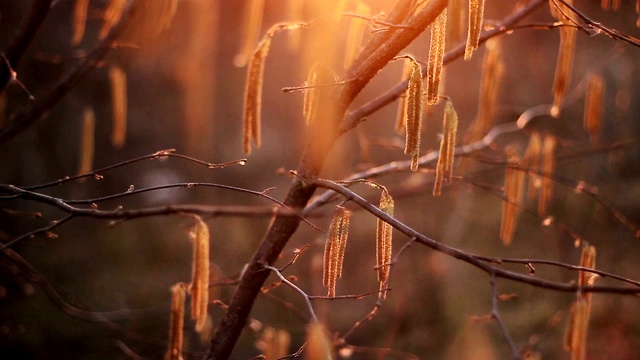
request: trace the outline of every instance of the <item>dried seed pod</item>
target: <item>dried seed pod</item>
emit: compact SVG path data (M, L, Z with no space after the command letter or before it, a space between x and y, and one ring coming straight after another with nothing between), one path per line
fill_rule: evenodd
M407 91L403 95L399 97L398 108L395 129L397 133L402 133L405 129L406 120L407 114ZM411 60L405 59L403 67L401 81L406 81L410 79L413 69L413 64Z
M348 231L351 212L347 209L341 206L337 206L337 210L331 223L329 231L329 237L325 245L323 260L323 285L328 288L328 297L334 297L337 280L342 277L342 266L344 258L344 254L348 237Z
M534 172L540 170L540 160L542 152L542 142L540 134L537 132L532 132L529 143L525 151L522 164L525 168L529 169L528 196L529 202L534 200L538 189L541 185L540 177Z
M208 303L210 270L209 250L210 236L207 224L198 216L193 215L196 222L194 232L194 246L193 269L192 281L190 285L190 293L192 302L191 309L192 318L196 321L196 331L201 331L205 325L208 313Z
M542 147L542 165L541 170L543 174L541 178L541 189L538 202L538 211L539 215L543 216L547 214L547 209L552 197L553 191L553 181L552 176L555 169L555 153L556 141L555 137L551 135L544 136Z
M78 170L78 174L82 174L90 172L93 167L93 163L95 147L95 117L93 109L89 106L84 108L81 144L81 148L80 152L81 156Z
M388 278L390 270L390 265L392 253L392 228L390 224L378 218L377 220L376 241L376 256L377 260L376 264L378 275L378 280L380 284L380 291L379 296L382 300L386 298L386 291L384 291ZM391 216L393 216L394 210L394 200L387 191L383 189L380 200L379 208Z
M350 22L347 34L346 43L344 65L345 69L349 68L353 61L359 53L364 35L367 28L368 24L360 19L352 18ZM368 17L372 14L369 6L362 2L357 2L355 13L361 16Z
M505 171L504 200L503 199L502 217L500 233L500 238L504 245L510 245L513 239L519 215L521 210L519 206L522 201L524 178L524 173L514 167L518 166L520 162L519 156L512 154L508 154L508 165Z
M592 72L588 78L588 83L585 106L584 119L584 127L590 135L590 139L593 144L597 142L601 131L602 121L603 106L604 86L604 82L601 76Z
M263 19L264 7L264 0L251 0L247 2L244 10L242 30L243 32L241 48L234 59L234 65L238 67L244 67L252 57L251 55L258 41ZM253 56L255 57L255 52Z
M127 76L125 71L121 67L113 65L109 69L109 76L111 88L111 93L112 111L113 113L111 141L112 145L117 148L122 148L125 143L127 127Z
M412 156L411 170L416 171L418 168L418 161L420 149L421 131L423 111L423 90L424 86L422 76L420 64L412 58L408 57L412 64L412 71L408 85L406 113L406 141L404 153Z
M75 46L79 44L83 39L86 27L86 23L88 10L89 0L76 0L74 5L73 24L73 32L71 44Z
M169 348L165 356L165 360L182 360L183 339L184 319L186 295L186 290L184 284L178 283L171 287L172 299L169 332Z
M446 7L438 17L437 17L432 25L430 35L430 42L429 59L427 69L427 85L426 83L427 100L428 104L436 104L438 101L438 94L441 78L446 41L447 8Z
M119 21L123 13L126 6L126 0L109 0L106 8L104 12L103 21L104 21L99 33L99 39L101 40L105 39L109 32Z
M474 50L478 48L480 36L482 28L483 17L484 7L484 0L469 0L469 23L467 39L465 50L464 59L466 60L470 60L472 56Z
M443 181L450 185L452 179L454 156L458 121L458 117L451 100L447 97L445 108L443 123L443 134L440 146L438 161L436 167L436 174L434 183L433 196L440 196L443 182Z
M553 90L554 100L551 112L552 116L559 117L562 105L571 77L575 48L575 41L577 30L575 27L560 27L560 44L556 68L553 86Z
M258 148L261 144L261 107L262 89L264 73L264 65L270 46L272 35L268 34L262 39L251 59L247 72L244 103L244 139L243 144L244 154L251 154L251 141Z

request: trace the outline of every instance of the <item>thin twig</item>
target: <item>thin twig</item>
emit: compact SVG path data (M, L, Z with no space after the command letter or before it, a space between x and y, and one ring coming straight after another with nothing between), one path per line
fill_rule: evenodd
M318 320L310 300L308 295L301 289L296 285L284 277L280 270L275 267L268 265L263 265L264 268L272 271L279 277L281 281L287 285L292 288L303 296L307 305L311 318L315 322L319 321Z
M511 350L513 360L520 360L519 352L513 340L510 335L506 326L503 321L499 311L499 294L497 289L496 278L495 273L491 273L491 278L490 282L492 289L492 306L491 317L495 320L498 325L503 336L507 342Z

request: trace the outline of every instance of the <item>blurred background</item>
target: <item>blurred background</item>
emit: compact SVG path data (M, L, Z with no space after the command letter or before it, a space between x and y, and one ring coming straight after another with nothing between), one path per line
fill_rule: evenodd
M597 268L637 280L640 275L637 225L640 221L640 48L601 35L591 36L578 31L570 93L576 93L559 118L538 117L522 132L501 136L492 147L458 161L453 175L460 176L435 199L431 194L434 172L398 173L375 179L395 196L396 218L431 238L472 253L500 257L538 258L578 265L581 251L574 246L575 235L597 248ZM235 66L248 35L243 24L245 7L252 1L193 0L149 1L105 60L41 120L10 142L0 146L0 183L31 186L79 173L85 108L90 107L95 115L94 169L166 149L214 163L242 159L242 118L246 68ZM171 285L191 281L192 220L183 216L163 216L116 222L79 217L54 230L55 236L36 236L11 247L31 263L70 305L103 314L114 321L104 324L68 317L40 288L14 273L9 265L0 269L0 359L80 358L161 358L167 348ZM263 147L253 150L246 165L215 169L176 159L143 161L103 173L104 179L69 182L42 192L66 199L93 198L140 188L180 182L212 182L260 191L270 188L269 195L281 200L291 180L280 171L294 169L309 135L302 116L303 92L282 93L282 87L302 85L312 64L324 52L342 61L349 24L360 19L333 16L334 2L300 0L298 11L291 11L291 0L266 0L260 35L276 22L318 20L312 28L276 33L266 62L262 106ZM375 317L353 332L341 354L356 359L411 358L410 353L422 359L509 358L509 349L494 322L476 319L490 313L492 295L488 276L471 266L413 244L393 271L388 299ZM504 149L509 146L522 155L532 130L557 136L557 176L592 184L607 207L572 187L556 183L549 212L554 224L544 227L533 202L527 201L510 247L499 240L502 199L486 187L500 190L504 179ZM553 102L552 87L559 41L558 29L524 27L501 37L505 73L497 97L492 124L514 122L525 109ZM84 36L73 44L75 0L59 0L54 6L17 70L19 80L36 99L47 94L60 77L75 66L97 45L111 1L89 1ZM499 305L515 344L544 359L569 358L563 347L569 309L576 296L498 280L498 291L518 296ZM322 177L336 181L365 168L407 158L403 153L404 135L394 132L397 102L373 114L356 129L342 136L329 157ZM211 296L227 304L234 291L234 282L250 258L271 220L267 217L210 217L212 276ZM635 359L640 353L640 304L637 297L595 294L593 300L588 346L588 359ZM267 327L286 330L291 336L290 354L303 344L308 315L300 295L284 285L260 295L251 314L252 321L233 353L233 359L248 359L261 354L255 344ZM378 290L375 270L375 217L354 209L343 274L338 284L337 295L365 293ZM218 189L197 187L156 191L100 203L100 209L131 209L173 204L273 206L264 198ZM451 98L460 118L459 144L477 113L485 47L481 46L470 61L458 59L446 67L442 92ZM321 262L326 234L303 224L284 250L279 267L292 260L295 249L305 249L287 272L308 295L323 295ZM3 200L0 205L0 233L3 242L64 217L59 210L33 202ZM314 300L314 305L330 331L343 334L374 307L376 295L355 300ZM631 36L640 37L634 1L622 1L618 11L601 9L601 0L576 0L575 5L591 18ZM601 74L606 85L602 131L597 143L592 143L583 127L585 77L590 72ZM126 137L123 143L112 140L114 111L110 71L116 67L126 74ZM0 48L7 47L33 1L0 1ZM394 86L401 78L402 62L394 62L381 71L354 102L353 109ZM12 84L3 94L0 127L30 109L31 101L23 89ZM443 103L428 109L423 128L422 153L439 148ZM186 358L196 358L207 351L210 332L201 338L188 318L185 328ZM515 9L517 1L488 0L484 23L490 27ZM535 276L560 281L576 280L577 273L539 265ZM403 52L426 62L429 43L428 31ZM553 23L546 4L524 19L521 24ZM308 219L326 232L334 206L326 206ZM368 1L371 16L389 10L394 1ZM376 204L380 193L363 186L352 188ZM224 311L213 303L209 308L214 327ZM607 208L616 209L629 220L629 227L615 218ZM395 233L394 245L397 250L409 239ZM357 0L345 2L344 12L356 12ZM465 41L464 36L446 46L448 50ZM527 274L526 266L504 266ZM599 279L598 284L616 284L608 279ZM42 219L27 216L41 211Z

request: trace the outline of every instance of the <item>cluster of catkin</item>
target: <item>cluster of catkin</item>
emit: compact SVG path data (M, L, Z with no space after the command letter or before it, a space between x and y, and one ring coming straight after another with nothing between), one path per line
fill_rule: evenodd
M195 331L202 332L207 324L209 296L210 266L209 253L210 235L208 226L199 216L193 215L195 222L193 233L193 238L194 242L192 280L190 284L178 283L171 288L172 298L172 303L169 332L169 347L164 359L169 360L178 360L182 359L184 321L186 296L188 291L191 298L191 316L195 323Z

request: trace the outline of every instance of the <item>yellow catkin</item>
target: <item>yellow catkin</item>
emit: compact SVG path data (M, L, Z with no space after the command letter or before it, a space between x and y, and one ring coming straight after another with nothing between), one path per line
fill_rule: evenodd
M389 276L392 251L392 228L390 224L378 218L377 220L376 241L376 264L380 289L379 297L382 299L386 299L386 291L384 290ZM394 214L394 201L387 191L383 190L381 195L379 208L391 216Z
M588 328L591 308L591 302L592 292L585 293L580 291L574 304L571 319L566 333L565 344L566 349L571 352L571 356L572 360L582 360L586 359L586 348ZM587 268L595 268L596 250L594 246L584 246L582 250L580 266ZM589 272L580 271L578 276L578 286L592 286L595 280L595 276Z
M608 10L610 9L611 1L612 0L601 0L601 8L604 10Z
M328 297L334 297L337 280L342 277L342 267L346 245L348 238L348 231L351 212L342 206L338 206L336 213L333 218L330 226L328 239L325 246L323 266L323 285L328 288Z
M533 201L536 198L537 190L541 185L540 175L539 177L536 173L540 167L540 160L542 152L542 142L540 134L537 132L533 132L530 137L529 143L525 151L522 165L529 170L528 175L529 175L528 186L528 196L529 201Z
M171 287L172 299L169 332L169 348L165 356L165 360L182 360L183 338L186 291L184 284L179 283Z
M469 0L469 19L467 40L465 49L464 60L470 60L472 56L474 50L478 48L480 36L482 28L484 7L484 0Z
M78 170L78 174L82 174L90 172L93 166L94 153L95 149L95 117L93 109L88 106L84 109L82 130L81 137L81 150L80 152L81 156Z
M399 102L398 106L397 117L395 127L396 132L400 134L405 130L406 119L407 115L407 91L401 96L399 98ZM413 64L411 60L405 59L403 67L401 81L407 81L410 79L413 69Z
M291 336L285 329L276 329L268 325L262 332L259 339L256 343L256 347L263 352L265 359L278 359L284 357L288 354L291 341Z
M361 48L362 40L364 38L365 32L368 26L368 23L358 18L351 18L347 34L345 51L344 68L347 69L352 63L358 54ZM355 13L361 16L369 17L371 13L370 7L362 2L358 2L356 5Z
M194 232L194 248L192 281L190 287L190 292L192 303L191 314L193 319L196 320L196 331L200 332L204 327L208 313L208 304L210 271L209 248L210 238L208 226L199 216L193 216L196 222Z
M109 32L119 21L123 13L126 6L126 0L109 0L103 15L103 23L99 33L99 39L105 39Z
M446 100L443 124L443 134L440 146L438 161L436 167L436 174L434 183L433 196L440 196L442 188L443 182L449 184L451 183L453 171L454 155L458 122L458 117L452 102L449 98Z
M411 169L415 172L418 168L418 161L420 150L421 131L423 111L423 91L424 87L420 64L412 58L408 57L412 64L412 72L409 81L407 94L406 117L406 141L404 153L412 157Z
M263 19L264 5L264 0L249 0L246 4L244 11L243 26L243 34L241 48L234 59L234 65L238 67L242 67L246 66L258 41Z
M612 3L612 10L615 11L619 11L620 9L621 4L621 0L613 0Z
M544 136L542 147L542 165L541 170L543 174L541 178L541 187L538 204L538 211L539 215L543 216L547 214L547 209L552 197L553 191L553 181L552 177L555 169L555 155L556 141L555 137L551 135Z
M307 325L306 338L306 345L304 351L304 360L330 360L334 358L332 352L332 344L327 332L322 324L317 322L314 322Z
M486 42L486 50L483 62L483 71L479 99L478 112L466 136L466 141L476 141L484 137L491 125L494 114L495 104L496 104L500 85L504 72L504 63L502 59L502 52L499 38L492 38Z
M325 85L327 85L337 82L337 75L330 69L321 64L317 63L311 67L305 84L306 88L304 93L303 108L303 117L304 115L306 125L311 125L316 117L318 116L319 110L318 106L319 106L321 96L327 94L330 89Z
M591 142L596 143L600 135L602 123L604 89L605 89L604 82L601 76L592 72L588 78L588 83L585 106L584 119L584 128L589 133Z
M87 16L89 4L89 0L76 0L74 5L73 22L73 33L71 42L73 46L80 44L84 36L86 25Z
M125 143L127 127L127 76L125 71L121 67L113 65L109 69L109 76L111 88L112 114L113 112L111 141L113 146L117 148L122 148Z
M567 91L569 81L570 81L575 50L575 41L577 29L572 27L560 27L560 44L556 69L553 86L554 101L551 113L554 117L558 117L560 114L562 104Z
M258 148L261 144L261 135L260 131L261 125L261 105L262 89L264 73L264 64L270 47L271 39L271 35L267 34L260 43L252 58L248 67L244 103L244 139L243 144L244 154L251 154L251 141Z
M514 167L519 165L520 160L518 156L514 154L508 154L508 165L505 170L504 195L500 233L500 238L504 245L511 245L516 228L518 218L521 210L519 206L522 200L524 177L524 173Z
M465 30L466 22L465 23L466 8L464 5L462 0L450 0L448 7L448 20L447 37L446 42L450 45L454 44L458 42L463 38Z
M441 78L446 41L447 8L446 7L436 19L432 25L430 35L430 42L429 57L427 69L427 81L426 85L427 99L428 104L436 104L438 101L438 94Z

